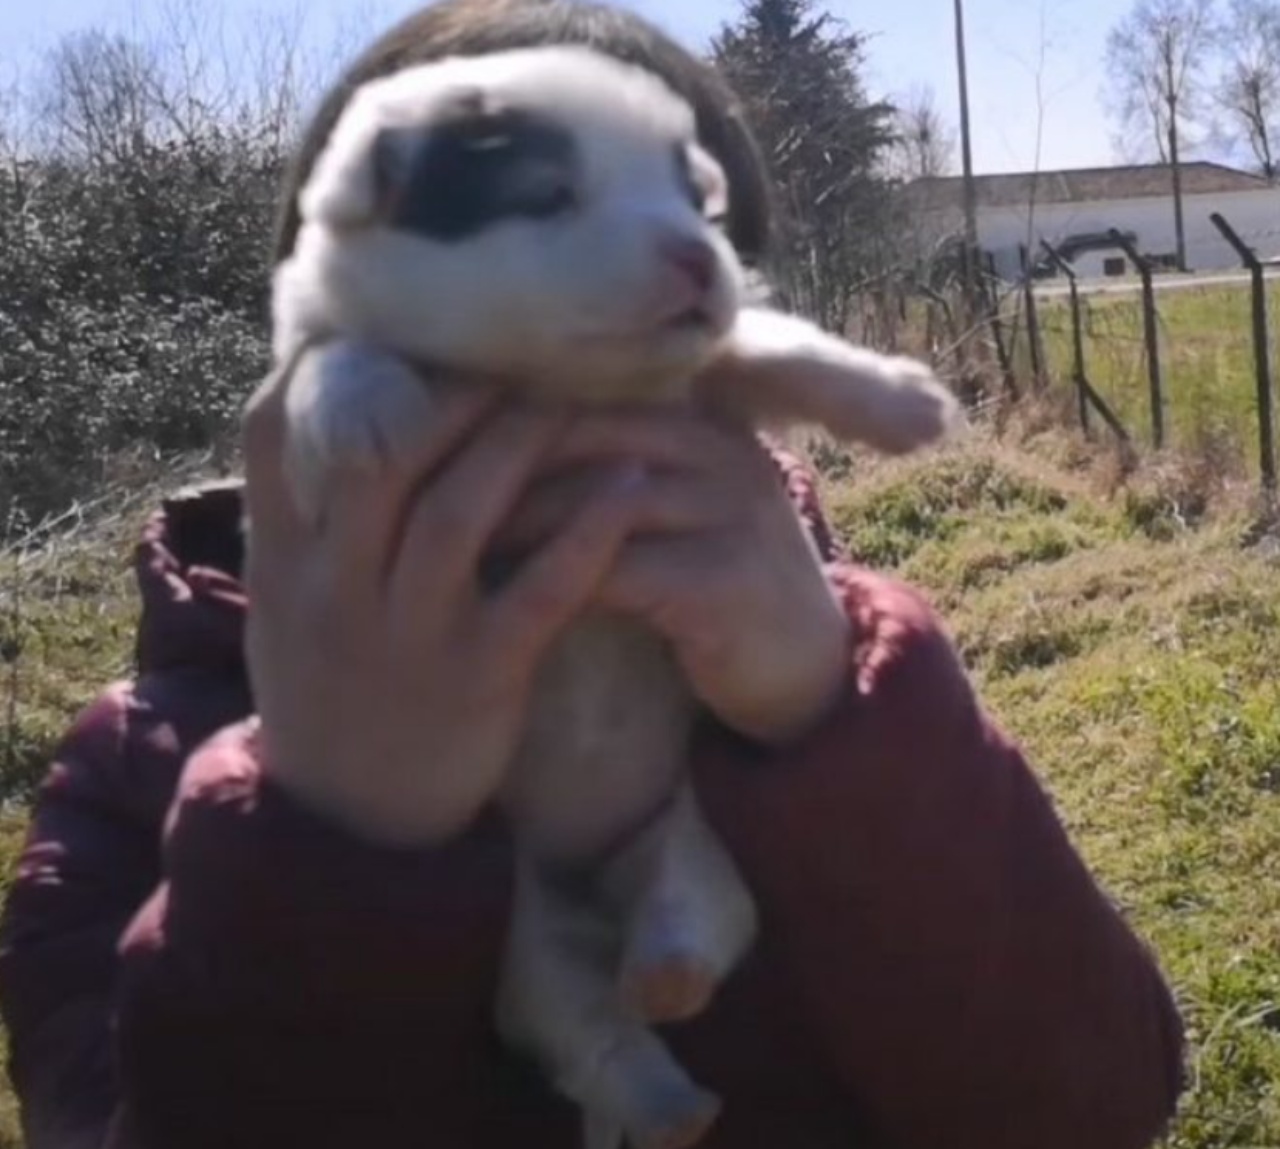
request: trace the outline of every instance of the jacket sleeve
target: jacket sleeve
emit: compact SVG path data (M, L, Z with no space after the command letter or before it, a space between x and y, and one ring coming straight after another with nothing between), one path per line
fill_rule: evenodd
M463 1144L485 1119L483 1082L493 1063L488 1016L509 904L509 854L498 824L486 819L456 841L427 849L399 851L366 843L306 808L262 776L252 720L222 730L189 757L163 834L163 879L124 933L118 1005L121 1088L139 1146L357 1146L381 1128L418 1127L427 1112L441 1144Z
M895 1149L948 1145L960 1149L1142 1149L1161 1135L1180 1093L1183 1032L1173 999L1152 957L1099 888L1070 843L1023 755L980 708L948 635L921 596L889 579L844 566L835 573L856 632L845 698L805 743L743 768L742 748L711 732L699 760L703 800L760 899L764 928L780 948L806 1017L851 1096Z
M188 716L184 692L151 682L111 687L73 722L46 774L0 920L0 1010L8 1037L9 1065L28 1149L135 1149L146 1146L361 1145L370 1116L426 1104L443 1136L457 1126L456 1144L485 1117L473 1083L487 1073L489 996L507 912L508 857L494 827L486 823L456 845L422 852L383 851L346 835L263 782L245 724L225 716L241 708L229 702ZM308 1103L319 1095L333 1100L332 1108Z
M124 757L130 690L123 686L108 690L75 720L58 749L39 794L0 920L0 1009L8 1036L10 1077L19 1100L28 1149L98 1149L115 1107L117 1088L110 1038L118 936L154 884L158 868L154 845L159 825L145 825L137 810L113 808L106 795Z

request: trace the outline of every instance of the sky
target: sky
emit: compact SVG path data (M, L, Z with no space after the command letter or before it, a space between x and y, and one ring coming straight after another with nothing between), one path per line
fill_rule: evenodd
M1112 126L1104 111L1102 58L1107 31L1128 6L1123 0L964 0L975 171L985 173L1078 167L1115 163ZM818 0L819 6L869 36L867 81L872 96L895 97L923 88L931 89L942 112L953 125L959 118L951 0ZM62 35L91 28L129 32L156 27L167 0L0 0L0 78L23 85L36 70L43 53ZM419 6L422 0L207 0L228 40L253 34L264 18L294 22L318 52L331 51L336 43L357 47L392 20ZM703 48L716 31L739 14L741 0L622 0L692 47Z

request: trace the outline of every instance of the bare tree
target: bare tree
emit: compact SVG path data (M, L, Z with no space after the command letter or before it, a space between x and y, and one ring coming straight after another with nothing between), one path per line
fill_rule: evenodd
M1224 70L1216 94L1217 102L1228 119L1228 136L1231 143L1249 148L1265 178L1274 181L1280 174L1280 5L1280 0L1232 0L1222 28L1221 41Z
M3 61L0 61L0 141L6 151L13 149L23 133L19 95L19 83L17 71L3 66Z
M1025 55L1019 50L997 44L1000 51L1009 61L1029 78L1032 93L1030 106L1034 109L1035 125L1032 161L1029 173L1028 197L1025 204L1026 224L1023 243L1028 255L1035 251L1038 232L1036 218L1038 206L1047 114L1052 102L1067 91L1075 81L1070 81L1050 91L1047 87L1050 54L1060 48L1059 32L1050 28L1048 0L1039 0L1037 16L1038 32L1034 56ZM1055 15L1059 14L1055 5Z
M915 86L896 101L892 124L894 143L885 158L890 176L906 181L950 175L954 171L957 142L957 132L938 108L935 92L930 85Z
M305 116L363 39L372 17L321 43L308 33L305 0L242 14L199 0L149 0L143 16L63 38L19 74L0 48L0 526L14 509L36 520L95 490L121 459L162 458L216 444L233 428L247 386L266 369L269 351L262 336L268 303L270 240L282 173ZM349 5L343 18L359 20Z
M1151 133L1160 159L1170 165L1174 206L1177 261L1180 270L1187 270L1182 194L1181 163L1187 129L1201 111L1205 74L1217 36L1213 0L1136 0L1133 9L1112 30L1107 40L1106 60L1112 106L1125 128Z
M163 0L151 8L151 21L128 36L94 29L64 37L47 53L27 99L29 120L39 127L39 143L44 153L117 162L145 147L176 141L190 144L220 130L251 134L258 145L282 154L291 147L303 117L349 55L351 34L311 53L302 40L305 10L299 1L296 10L229 20L221 8L194 0Z
M48 54L44 81L35 98L39 140L46 150L88 159L120 161L136 150L138 142L153 135L156 110L152 94L159 82L159 64L141 44L122 36L91 30L64 37Z

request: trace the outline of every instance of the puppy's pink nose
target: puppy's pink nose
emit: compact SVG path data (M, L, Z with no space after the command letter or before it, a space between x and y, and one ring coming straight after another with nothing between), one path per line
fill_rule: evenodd
M659 255L666 266L677 273L684 283L700 294L707 294L714 287L717 263L715 252L709 244L698 238L674 235L665 235L658 240Z

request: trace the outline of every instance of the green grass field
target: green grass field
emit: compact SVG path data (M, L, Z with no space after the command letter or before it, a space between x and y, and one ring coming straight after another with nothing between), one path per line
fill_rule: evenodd
M1159 355L1162 368L1167 445L1215 457L1222 468L1256 475L1258 463L1258 410L1249 288L1245 285L1178 289L1156 294L1159 323ZM1093 296L1084 298L1087 376L1138 442L1150 445L1152 429L1141 300L1137 293L1131 296ZM1039 303L1049 368L1054 378L1065 383L1072 377L1073 357L1069 307L1065 297ZM1267 285L1273 382L1280 389L1280 281ZM1025 346L1019 346L1019 362L1026 362Z
M994 714L1023 741L1090 864L1157 950L1175 984L1190 1025L1194 1083L1170 1146L1180 1149L1280 1146L1280 879L1280 628L1280 562L1240 546L1246 520L1230 514L1190 532L1165 515L1159 490L1137 490L1103 501L1093 488L1024 454L979 449L881 473L831 494L838 521L865 561L894 569L931 592L950 624Z
M1280 1147L1280 766L1280 559L1241 544L1248 516L1226 509L1187 529L1162 478L1105 494L1087 467L1068 469L1046 460L1080 456L1057 431L1015 448L984 439L914 463L868 465L856 460L850 477L827 483L834 518L861 558L919 583L942 608L992 710L1024 743L1089 863L1160 955L1191 1026L1193 1082L1170 1148ZM91 531L10 573L13 563L0 557L0 649L16 649L17 708L6 735L12 750L5 789L20 796L72 711L127 664L134 608L125 571L131 527L126 516L102 539ZM0 1148L17 1147L11 1104L0 1102ZM20 805L4 817L0 839L11 856L21 824Z

